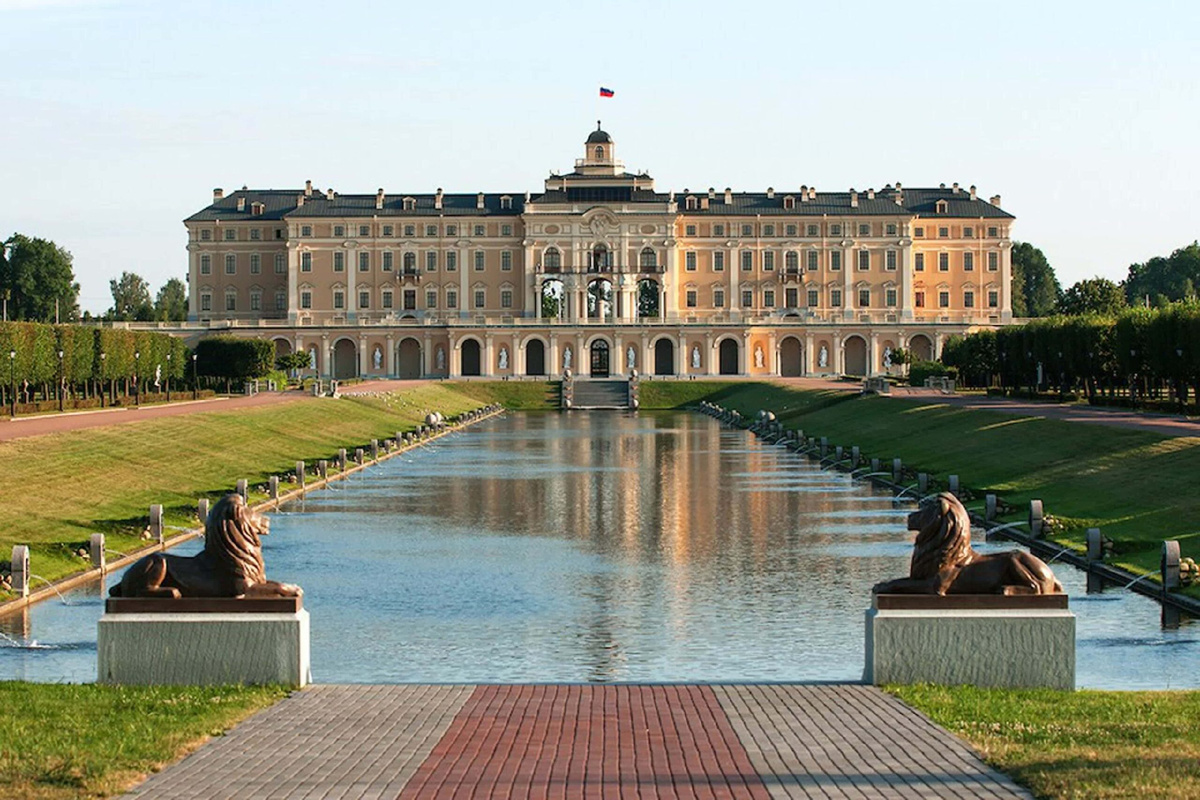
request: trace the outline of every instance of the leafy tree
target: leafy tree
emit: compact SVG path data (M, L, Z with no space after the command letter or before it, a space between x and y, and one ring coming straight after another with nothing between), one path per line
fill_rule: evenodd
M244 339L228 336L216 336L201 340L196 348L198 375L227 379L227 385L230 380L244 380L264 377L275 365L275 350L272 342L258 339Z
M187 290L183 281L177 278L171 278L159 289L154 305L154 318L159 321L183 321L187 318L188 304Z
M1043 252L1029 243L1015 242L1012 249L1013 315L1019 317L1040 317L1049 315L1055 312L1061 288L1053 269Z
M149 284L139 275L129 272L122 272L121 278L109 280L114 304L109 313L112 319L124 321L148 321L152 319L154 309L150 298Z
M1176 250L1168 257L1154 257L1144 263L1131 265L1126 279L1123 284L1129 305L1145 305L1148 299L1154 307L1162 307L1171 302L1192 300L1196 298L1196 286L1200 281L1200 243L1194 242L1188 246Z
M1104 278L1095 278L1079 281L1064 292L1059 300L1058 309L1060 313L1069 315L1094 314L1114 315L1120 313L1126 306L1125 294L1121 287L1112 281Z
M310 369L310 356L308 352L304 351L297 351L276 357L276 368L289 373Z
M7 300L8 320L56 322L56 309L59 321L74 321L80 317L77 302L80 285L74 281L73 258L69 252L50 241L14 233L0 248L4 253L0 258L0 292Z
M645 279L638 284L637 295L638 316L644 318L655 318L660 316L660 301L658 283Z

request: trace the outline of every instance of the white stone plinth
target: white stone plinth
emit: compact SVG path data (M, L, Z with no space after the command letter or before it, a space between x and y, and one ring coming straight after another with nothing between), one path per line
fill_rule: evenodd
M98 624L98 682L109 684L144 685L281 684L300 688L310 681L310 641L308 612L302 609L292 613L136 613L104 614Z
M1075 615L1065 608L906 610L872 608L866 612L864 681L875 685L925 683L949 685L967 684L982 687L1075 689Z

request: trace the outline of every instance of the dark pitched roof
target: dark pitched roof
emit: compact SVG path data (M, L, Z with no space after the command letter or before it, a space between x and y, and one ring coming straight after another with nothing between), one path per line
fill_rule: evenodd
M435 194L385 194L384 208L376 209L376 195L335 195L330 201L324 193L314 191L300 207L298 201L304 190L243 190L232 193L184 220L188 222L222 221L229 222L258 220L277 221L291 217L413 217L446 215L465 216L514 216L523 212L525 193L484 193L484 208L477 208L477 194L442 194L442 209L435 208ZM414 209L406 210L403 204L406 197L415 200ZM501 208L501 202L503 196L511 197L511 208ZM263 203L263 214L252 214L255 202ZM244 210L238 211L238 199L244 199Z
M706 209L701 208L703 199L708 198L707 192L675 194L680 212L688 214L731 215L866 216L891 216L913 214L924 217L967 218L989 217L996 218L1014 218L1011 214L980 198L972 200L966 190L961 189L956 193L951 189L903 189L903 206L896 203L896 189L887 188L876 192L874 199L869 198L866 190L858 193L857 206L853 206L850 192L817 192L814 200L801 201L801 192L776 191L773 199L764 193L733 192L730 205L724 202L724 192L716 192ZM937 214L937 200L947 200L947 213ZM696 198L696 209L688 209L685 202L688 196ZM794 197L794 208L785 209L785 198Z
M278 221L296 207L296 199L304 190L239 190L219 200L214 201L211 205L184 220L185 222L220 221L244 221L255 220ZM253 205L256 201L264 205L263 213L258 215L253 214ZM244 199L244 209L238 212L237 205L239 198Z

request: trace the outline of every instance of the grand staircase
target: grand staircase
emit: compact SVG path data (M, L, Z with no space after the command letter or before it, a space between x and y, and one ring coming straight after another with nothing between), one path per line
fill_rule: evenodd
M572 409L626 409L630 407L629 382L625 380L577 379L573 381Z

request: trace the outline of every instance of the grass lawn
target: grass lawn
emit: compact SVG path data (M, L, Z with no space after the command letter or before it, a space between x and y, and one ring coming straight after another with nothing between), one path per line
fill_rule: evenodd
M560 408L560 398L559 381L472 381L458 381L447 384L456 391L483 404L498 403L511 410L556 410Z
M147 522L149 504L162 503L167 526L194 527L197 497L215 498L232 489L239 478L247 478L251 487L264 486L269 476L293 470L296 460L332 459L340 447L353 448L416 426L428 409L438 410L450 416L483 404L446 385L429 384L389 395L340 398L301 398L289 403L235 411L218 411L0 442L0 463L4 463L5 499L0 505L0 558L6 560L13 544L30 544L32 571L52 581L87 568L88 562L74 553L96 532L105 532L109 549L124 553L143 544L139 537ZM265 495L251 491L252 499L265 499Z
M1046 511L1063 524L1050 538L1083 550L1086 528L1098 527L1115 542L1114 563L1139 571L1158 573L1162 539L1179 539L1184 556L1200 556L1200 438L1171 438L1132 429L1085 424L957 407L935 401L874 397L834 400L814 408L820 394L774 385L752 383L712 399L749 415L761 408L773 409L790 427L802 427L807 435L829 436L831 445L860 446L864 457L902 458L906 467L930 473L944 487L948 474L957 474L976 499L966 505L981 507L983 494L994 491L1014 507L1007 521L1025 519L1030 498L1042 498Z
M991 764L1031 789L1040 798L1129 798L1139 800L1200 798L1200 692L1118 692L980 689L969 687L908 686L887 688L890 692L971 743Z
M0 707L6 710L0 720L0 796L10 800L58 800L62 798L104 798L125 790L147 774L191 751L208 737L219 735L238 721L288 695L285 689L265 687L112 687L92 685L52 685L0 682Z

